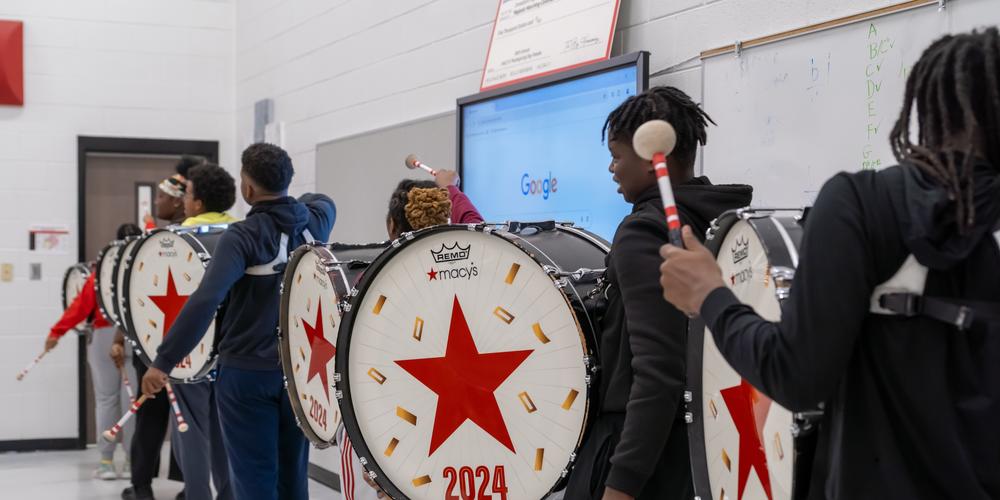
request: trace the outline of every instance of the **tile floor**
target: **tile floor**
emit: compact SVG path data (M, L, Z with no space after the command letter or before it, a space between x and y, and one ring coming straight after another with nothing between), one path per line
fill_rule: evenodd
M0 500L112 500L120 498L121 490L130 485L127 480L105 481L94 479L93 472L97 458L97 450L65 451L14 453L0 453ZM172 500L182 487L180 483L157 478L154 482L154 492L158 500ZM340 500L340 493L310 479L310 497L314 500Z

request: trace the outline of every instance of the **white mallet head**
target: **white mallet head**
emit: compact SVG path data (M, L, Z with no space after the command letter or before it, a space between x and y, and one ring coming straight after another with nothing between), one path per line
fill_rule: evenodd
M414 154L409 154L405 159L405 163L406 167L410 169L414 169L419 168L417 164L418 160L417 156Z
M676 145L676 133L671 124L663 120L651 120L641 125L636 131L633 136L633 148L640 157L646 160L652 160L656 153L670 154Z
M178 431L182 433L187 432L189 428L189 427L187 423L182 423L178 424Z

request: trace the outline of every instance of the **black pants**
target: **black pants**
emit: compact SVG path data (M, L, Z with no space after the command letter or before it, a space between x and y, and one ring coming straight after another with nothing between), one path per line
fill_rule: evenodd
M131 446L131 482L134 487L144 490L151 487L152 479L156 476L159 469L160 452L165 438L170 418L172 414L166 390L161 390L154 399L148 399L139 409L134 417L135 428ZM182 480L180 470L171 454L170 471L168 475L169 479ZM138 356L134 356L133 361L140 383L147 369Z
M564 498L576 500L601 499L605 488L605 483L611 467L610 461L620 438L625 417L624 413L603 413L596 418L577 456L573 469L568 479ZM653 472L636 500L688 500L695 497L691 477L686 430L681 420L674 424L670 437L657 461Z

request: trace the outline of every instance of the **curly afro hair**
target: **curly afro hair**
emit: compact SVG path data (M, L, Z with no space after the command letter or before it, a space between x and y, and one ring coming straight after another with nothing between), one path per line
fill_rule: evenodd
M415 230L437 225L447 224L451 213L452 204L446 189L436 187L434 188L412 188L408 193L408 201L405 207L406 218L410 226Z
M202 201L207 211L214 212L223 212L231 208L235 202L235 180L224 168L214 164L203 164L194 167L189 170L187 178L191 185L193 198Z
M423 180L419 181L410 179L403 179L397 186L390 197L387 219L392 221L400 233L412 231L414 230L407 219L406 207L409 202L409 193L412 188L437 188L435 182L427 180Z
M123 240L129 237L142 235L142 231L136 224L130 223L124 223L119 226L117 230L116 235L118 240Z
M183 155L178 162L175 167L177 173L186 178L188 177L189 173L192 168L206 163L205 159L200 157L188 155Z
M248 147L242 154L242 170L249 177L260 187L271 193L282 193L286 191L294 174L294 169L290 158L286 151L275 145L267 143L255 143Z

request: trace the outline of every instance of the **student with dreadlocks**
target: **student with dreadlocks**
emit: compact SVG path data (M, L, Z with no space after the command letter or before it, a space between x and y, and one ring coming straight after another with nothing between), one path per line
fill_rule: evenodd
M599 326L598 350L601 360L600 380L596 395L599 412L580 451L566 490L566 499L689 499L693 497L682 398L685 385L687 320L684 314L663 302L656 272L661 260L657 251L669 238L653 164L640 158L631 146L633 132L646 121L658 119L672 123L677 133L677 145L668 159L671 180L681 220L704 231L712 220L725 211L750 204L752 189L748 186L715 186L707 178L693 176L697 146L706 143L709 116L683 92L673 87L657 87L630 98L610 114L604 127L612 159L609 169L625 200L633 205L632 211L618 227L606 263L607 307Z
M662 279L665 297L683 311L701 314L728 362L753 385L793 412L824 405L825 413L819 432L819 454L810 487L813 498L840 499L881 498L979 500L1000 497L1000 240L1000 37L993 27L985 32L945 36L927 48L908 78L902 112L891 134L891 144L899 165L876 172L842 173L827 181L808 216L793 287L779 323L766 322L725 287L714 259L685 228L685 250L665 246ZM918 141L911 139L911 118L915 108Z

